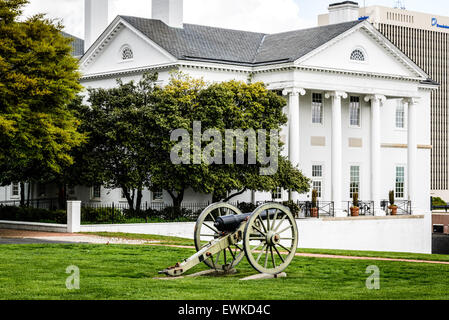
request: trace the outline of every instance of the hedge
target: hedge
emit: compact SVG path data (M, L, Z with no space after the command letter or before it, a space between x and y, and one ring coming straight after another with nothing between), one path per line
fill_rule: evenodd
M39 209L28 207L4 206L0 205L0 220L12 221L33 222L49 223L66 224L67 222L67 215L65 210L52 211L45 209Z

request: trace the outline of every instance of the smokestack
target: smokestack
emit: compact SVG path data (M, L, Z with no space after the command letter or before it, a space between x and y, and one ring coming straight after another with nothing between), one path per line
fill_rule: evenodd
M183 0L152 0L152 19L160 20L166 24L171 27L178 28L183 28Z
M85 53L90 47L105 30L108 25L108 11L109 7L108 4L109 0L85 0L85 30L84 49Z
M330 4L328 9L329 11L329 24L336 24L340 23L353 21L358 20L359 16L359 6L357 2L349 1L345 1L338 3Z

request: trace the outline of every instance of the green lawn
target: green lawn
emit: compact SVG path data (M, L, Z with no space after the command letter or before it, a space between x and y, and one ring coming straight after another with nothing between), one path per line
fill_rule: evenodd
M190 249L172 248L153 246L70 245L1 245L0 250L0 299L165 299L170 300L183 299L221 299L225 300L238 299L248 300L259 299L449 299L449 266L411 263L307 258L295 258L287 272L289 278L247 282L239 281L239 278L254 274L253 270L244 260L238 267L238 273L232 276L191 278L170 281L154 280L159 271L191 255L194 251ZM64 270L70 265L79 266L81 275L80 290L67 290L65 284L67 275ZM381 274L381 290L367 290L364 284L368 276L366 269L370 264L379 267ZM203 271L206 266L200 265L191 272Z
M352 256L374 257L398 259L407 259L433 261L445 261L449 262L449 255L442 255L420 254L406 253L384 252L359 251L337 250L315 249L298 249L297 252L300 253L327 254L333 255ZM194 246L193 240L181 238L162 236L138 234L116 233L99 232L97 233L83 233L87 235L96 235L108 237L113 237L126 239L139 240L159 241L163 244L173 245Z

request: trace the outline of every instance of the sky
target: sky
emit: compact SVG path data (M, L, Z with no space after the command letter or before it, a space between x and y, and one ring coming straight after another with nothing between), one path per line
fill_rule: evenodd
M327 12L327 8L330 3L339 2L343 0L330 1L326 0L184 0L184 22L188 23L205 25L242 30L267 33L273 33L317 26L317 15ZM66 26L65 31L84 39L84 0L30 0L24 11L24 18L39 13L45 13L50 18L62 19L62 23ZM110 0L109 17L110 22L119 14L151 18L151 0ZM432 13L444 16L449 16L449 0L401 0L408 10ZM394 7L397 0L359 0L360 6L380 5Z

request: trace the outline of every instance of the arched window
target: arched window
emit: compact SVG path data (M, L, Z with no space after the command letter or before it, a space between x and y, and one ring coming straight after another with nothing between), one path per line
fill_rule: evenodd
M365 61L365 56L363 52L359 49L355 49L351 54L350 59L354 61Z
M131 48L127 46L126 46L122 48L121 52L121 56L122 60L129 60L133 59L133 52Z

